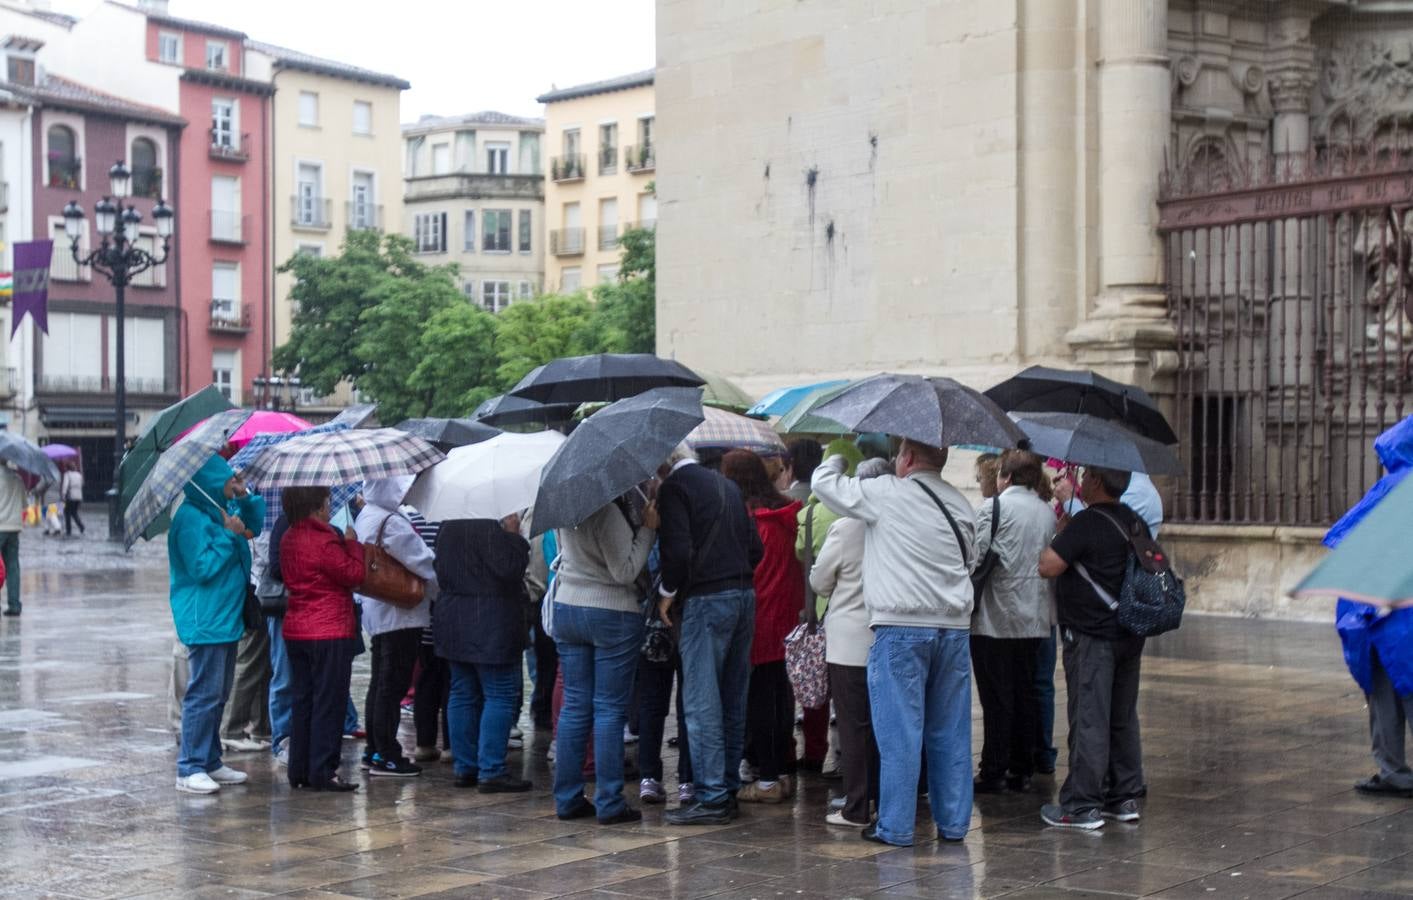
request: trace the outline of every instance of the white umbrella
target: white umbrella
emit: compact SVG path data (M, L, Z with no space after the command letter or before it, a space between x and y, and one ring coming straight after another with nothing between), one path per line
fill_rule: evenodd
M547 431L529 434L505 433L480 443L451 449L446 460L422 473L404 498L404 502L413 506L431 522L458 519L498 519L534 507L542 471L566 438L557 432Z

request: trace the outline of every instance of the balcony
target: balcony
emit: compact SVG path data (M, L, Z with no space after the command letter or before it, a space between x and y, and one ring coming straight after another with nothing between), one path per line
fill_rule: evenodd
M601 175L610 175L615 174L617 170L618 148L616 144L600 147L598 165L598 173Z
M237 212L230 211L212 210L210 214L210 242L234 245L243 245L247 242L248 222L249 217Z
M297 195L291 197L291 221L293 228L324 231L331 228L331 201L325 198L311 197L301 197Z
M136 274L131 277L131 284L136 287L153 288L164 288L166 284L166 277L165 264L154 266ZM155 248L150 252L157 252Z
M48 162L49 171L47 187L79 190L81 179L82 162L78 159L64 159L51 157Z
M37 393L60 394L111 394L116 379L109 376L89 376L40 374L36 380L36 389ZM128 377L124 379L128 394L151 395L159 395L175 393L175 387L161 378L146 378Z
M406 179L404 199L409 203L424 201L452 199L496 199L543 200L543 175L496 175L481 173L452 173L442 175L418 176Z
M631 173L641 173L655 170L655 146L650 144L630 145L624 148L624 162L626 170Z
M163 169L159 167L148 167L146 168L135 168L132 172L132 192L135 197L151 199L160 199L164 198L163 187Z
M585 158L582 153L551 158L551 179L557 182L565 182L583 180L585 172Z
M55 281L78 282L91 282L91 269L87 266L81 266L75 261L69 245L56 240L51 261L50 278ZM86 252L86 248L80 247L81 252Z
M618 246L619 236L620 232L619 227L615 225L598 226L598 249L602 251L613 250Z
M213 333L242 335L251 331L251 316L249 304L236 305L233 301L212 299L210 307L209 331Z
M234 162L246 162L250 156L250 137L248 133L243 133L237 136L227 132L219 132L213 129L208 132L210 137L209 154L211 159L222 160Z
M550 252L556 256L575 256L584 254L585 244L585 230L581 227L554 230L550 231Z
M364 202L346 201L346 212L347 228L354 230L381 230L383 226L383 205Z

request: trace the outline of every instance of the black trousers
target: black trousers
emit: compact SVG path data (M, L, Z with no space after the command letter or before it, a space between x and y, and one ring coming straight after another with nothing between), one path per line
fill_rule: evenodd
M550 728L552 724L553 691L558 667L558 655L555 641L544 632L539 616L535 616L533 627L534 642L533 649L536 666L534 687L531 698L530 710L533 722L537 728Z
M977 688L983 711L984 737L979 776L983 781L997 781L1009 774L1013 776L1030 776L1034 769L1037 709L1033 686L1040 639L997 638L971 634L970 647Z
M80 516L81 501L71 500L65 500L64 505L65 531L66 535L71 535L73 525L77 524L82 535L86 530Z
M1069 726L1069 774L1060 790L1059 801L1066 813L1078 813L1136 797L1143 787L1142 756L1137 703L1144 638L1132 637L1110 640L1083 635L1061 627L1061 638L1068 697L1067 710Z
M291 671L291 721L289 749L288 778L291 784L325 785L337 773L341 755L343 727L356 644L353 639L285 640Z
M666 719L672 704L674 679L676 683L677 730L679 755L677 771L679 784L692 784L693 777L682 697L681 661L674 655L673 661L666 663L652 663L640 659L637 674L637 703L639 728L638 759L641 777L662 781L664 773L662 750Z
M412 684L413 672L417 662L422 629L416 627L375 634L371 642L372 659L369 685L365 700L365 727L367 734L366 755L379 754L383 760L404 761L405 755L398 738L398 732L401 721L401 702Z
M418 645L418 657L420 668L417 678L414 708L414 720L417 747L438 747L438 733L442 735L441 747L449 752L451 746L449 732L446 727L446 709L450 691L450 668L446 661L436 655L432 644L424 642Z
M851 822L862 825L870 822L870 801L876 801L879 796L880 757L872 726L866 666L849 666L829 664L828 670L839 744L839 764L845 792L844 816Z
M781 660L752 666L748 688L746 718L746 741L748 755L758 768L758 777L764 781L775 781L794 760L794 698L785 663Z

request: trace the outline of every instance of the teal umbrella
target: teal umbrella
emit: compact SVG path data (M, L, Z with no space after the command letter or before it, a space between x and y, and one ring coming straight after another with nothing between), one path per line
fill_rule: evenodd
M126 453L119 466L118 483L120 487L118 518L120 524L139 488L147 478L161 454L171 448L181 436L198 424L216 414L236 407L213 384L159 412ZM165 511L152 526L155 534L167 526Z
M1413 477L1406 477L1370 511L1314 569L1304 577L1292 592L1294 596L1304 598L1346 599L1387 607L1413 606L1413 557L1408 552L1408 535L1413 532Z
M842 382L816 388L805 395L774 426L781 435L818 435L843 436L853 433L837 422L817 415L813 412L816 407L836 397L850 386L853 382Z

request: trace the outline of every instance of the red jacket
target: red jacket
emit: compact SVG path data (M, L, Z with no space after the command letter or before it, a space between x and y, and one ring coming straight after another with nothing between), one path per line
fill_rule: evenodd
M328 640L355 637L357 628L352 589L362 583L364 576L363 547L358 542L347 542L332 527L310 516L290 526L280 544L280 568L288 593L288 608L282 625L286 640Z
M778 509L759 508L751 511L764 548L764 555L754 571L754 588L756 596L755 633L750 659L752 666L785 659L784 639L798 623L804 600L804 581L800 564L794 553L800 503L796 501Z

